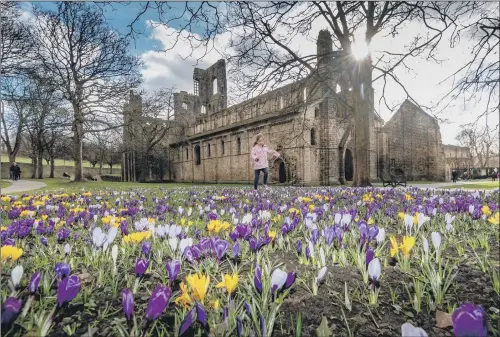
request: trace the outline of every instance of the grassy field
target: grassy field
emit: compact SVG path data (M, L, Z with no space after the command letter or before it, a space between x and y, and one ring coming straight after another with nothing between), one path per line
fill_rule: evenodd
M0 185L2 189L7 187L11 185L11 182L7 180L2 180L0 183Z
M481 182L469 184L457 185L451 185L443 187L441 188L446 189L464 189L469 190L486 189L490 190L491 189L499 189L500 185L499 181L491 181L487 182Z
M55 166L74 166L74 161L70 160L56 159L55 162ZM18 156L17 158L16 156L16 162L20 163L24 163L31 164L31 158L27 157ZM2 155L1 157L1 161L3 162L7 162L9 161L8 156ZM83 166L86 167L92 167L91 163L87 161L83 160ZM106 163L103 167L103 173L105 173L109 172L109 167ZM113 171L115 171L115 169L120 169L120 165L114 165L113 167ZM48 167L50 166L46 164L45 160L43 165ZM95 166L98 167L98 164Z

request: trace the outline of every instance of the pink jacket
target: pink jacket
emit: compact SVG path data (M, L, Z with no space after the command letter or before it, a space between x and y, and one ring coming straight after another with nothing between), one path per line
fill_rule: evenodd
M276 151L268 149L268 147L264 145L264 146L257 145L252 148L251 155L254 170L262 169L268 167L268 157L267 159L268 154L271 154L279 158L280 154Z

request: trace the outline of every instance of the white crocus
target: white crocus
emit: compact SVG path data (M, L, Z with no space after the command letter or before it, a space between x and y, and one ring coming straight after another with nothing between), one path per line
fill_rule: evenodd
M414 327L411 323L404 323L401 327L401 331L402 337L428 337L428 335L423 329L418 327Z
M100 247L103 245L107 238L107 236L105 235L100 227L96 227L93 231L93 237L92 235L94 245L99 248Z
M429 244L427 239L425 238L423 238L423 249L426 255L427 253L428 255L429 249Z
M417 217L418 228L420 229L423 224L430 220L430 217L427 216L422 213L419 213Z
M174 237L175 238L171 238L168 240L170 247L172 251L172 252L176 252L178 243L178 239Z
M186 239L182 239L179 244L179 250L181 254L184 253L185 249L193 245L193 239L191 238L184 238Z
M115 243L112 247L111 251L111 255L114 265L116 265L118 254L118 247Z
M376 237L376 241L378 244L382 244L384 242L385 238L385 229L383 228L379 228L379 231Z
M380 278L381 274L381 264L379 259L378 258L374 258L368 265L368 274L371 280L374 281L378 280Z
M475 209L474 205L470 204L468 210L469 208L469 213L472 214L474 213L474 209Z
M431 234L431 238L433 245L436 250L439 250L441 243L441 237L440 233L436 232L432 232Z
M308 241L309 254L312 259L315 255L314 248L314 246L311 241Z
M410 231L410 234L413 226L413 216L412 216L409 214L405 214L404 217L404 222L406 229Z
M339 224L342 218L342 214L340 213L336 213L334 217L334 222L337 226Z
M319 251L320 260L321 264L321 266L325 266L326 264L326 258L325 253L323 247L321 247Z
M323 280L325 276L327 271L327 267L325 266L323 267L322 267L318 273L318 274L315 280L315 283L318 284Z
M23 265L18 265L12 270L11 275L11 281L14 287L15 288L17 288L19 286L21 279L23 275L24 270L22 266Z
M67 255L69 255L71 251L71 247L67 242L64 247L64 253Z
M271 285L272 287L276 285L277 289L281 289L285 283L288 275L285 271L283 271L278 268L274 270L271 276Z

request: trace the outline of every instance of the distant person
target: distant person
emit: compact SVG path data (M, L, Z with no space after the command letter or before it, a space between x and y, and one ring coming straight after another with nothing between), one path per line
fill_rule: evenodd
M15 174L16 164L14 161L10 167L10 179L14 181L16 177Z
M456 183L457 181L457 177L458 173L456 171L452 171L452 177L453 183Z
M268 154L278 157L281 155L276 151L270 150L264 143L264 138L262 134L258 134L255 138L252 149L251 154L255 176L254 183L254 191L258 190L257 189L261 170L264 174L264 185L267 189L268 169Z
M15 179L13 180L17 180L16 181L21 179L21 172L22 172L20 167L16 162L15 164L14 173Z

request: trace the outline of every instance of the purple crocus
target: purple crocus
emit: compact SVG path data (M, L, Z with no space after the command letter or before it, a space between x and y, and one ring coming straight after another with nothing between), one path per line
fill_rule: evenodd
M200 322L205 329L208 329L207 315L203 307L198 303L196 303L197 320Z
M369 227L368 232L368 240L370 241L374 239L375 239L379 232L379 231L378 227L374 225L374 226Z
M142 277L143 275L147 270L149 266L150 262L149 260L145 258L140 258L142 259L137 259L135 268L135 272L137 277Z
M4 303L2 307L1 318L1 324L7 326L14 322L21 310L22 305L22 301L23 300L12 297L8 297Z
M244 307L246 312L249 318L250 316L251 318L251 311L250 306L248 302L245 302Z
M241 247L240 248L240 243L238 242L234 244L232 249L234 258L237 259L240 253Z
M58 285L57 298L58 306L61 307L65 302L69 302L73 300L78 294L80 290L81 286L79 277L75 275L73 275L64 278Z
M181 323L179 330L179 336L183 335L189 328L192 325L194 317L194 309L195 311L194 307L192 310L188 312Z
M368 248L366 252L366 257L365 262L366 260L366 265L367 267L372 260L373 260L374 256L374 251L370 248Z
M122 301L123 311L127 320L130 320L133 314L134 310L134 298L132 293L130 289L123 289L122 292Z
M236 317L237 325L237 336L240 337L242 336L242 331L243 327L242 322L239 316Z
M259 320L261 333L261 336L267 336L265 321L264 317L265 316L261 315Z
M298 239L296 244L297 246L297 251L299 255L302 254L302 242L299 240Z
M11 238L6 238L8 239L3 240L2 245L3 246L15 246L15 240Z
M48 239L44 237L42 237L41 236L40 241L44 246L48 246Z
M57 262L54 268L54 272L56 273L58 280L60 280L64 278L69 275L70 271L70 268L68 264L63 262Z
M289 272L286 279L285 284L283 288L283 291L291 287L294 283L296 279L296 273L294 272Z
M167 306L169 302L171 294L171 289L159 283L154 290L148 303L146 310L146 320L152 321L156 319L160 316Z
M486 314L482 306L476 306L470 303L465 303L467 304L463 304L452 313L452 317L453 325L455 336L460 337L483 337L487 336L488 331L486 321Z
M41 277L41 276L40 272L35 272L32 276L28 285L28 289L30 292L31 293L35 293L38 289Z
M229 245L227 241L223 240L217 240L217 242L215 244L215 250L217 257L219 264L222 257L223 257L227 250Z
M171 286L173 281L175 280L180 271L180 269L181 265L179 261L175 260L173 260L166 264L166 268L169 278L169 286Z
M254 285L260 294L262 293L262 287L261 274L261 270L258 264L255 265L254 276Z
M151 252L152 244L151 242L147 241L142 244L142 252L146 255L144 256L149 256L150 252Z

